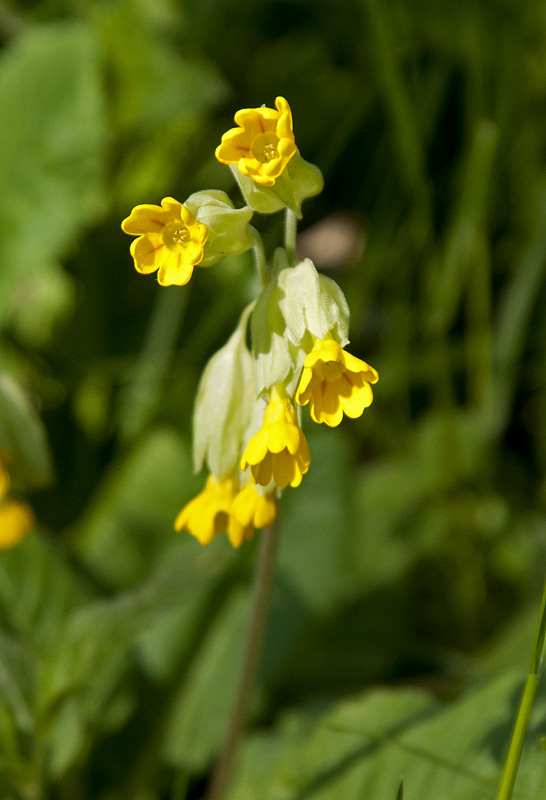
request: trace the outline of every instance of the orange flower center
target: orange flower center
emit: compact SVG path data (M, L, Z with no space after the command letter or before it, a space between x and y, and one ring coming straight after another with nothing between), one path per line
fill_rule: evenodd
M267 163L280 157L277 149L278 137L275 132L270 131L260 135L255 139L252 145L252 155L261 163Z
M166 226L163 235L164 244L173 252L178 252L184 249L191 241L191 235L187 227L181 222L175 222Z

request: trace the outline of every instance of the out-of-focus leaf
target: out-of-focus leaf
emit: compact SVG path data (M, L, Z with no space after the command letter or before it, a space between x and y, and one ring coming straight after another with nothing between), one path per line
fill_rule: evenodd
M169 537L174 537L173 522L178 511L200 487L200 482L193 473L189 444L170 429L154 430L119 464L114 466L101 487L79 528L77 548L80 554L102 580L118 585L127 586L144 576L149 570L152 557Z
M164 737L164 751L166 760L170 763L194 771L205 768L222 743L227 727L237 685L246 636L248 620L248 598L246 593L236 592L231 597L206 638L173 706L172 715Z
M252 800L258 796L264 800L337 800L341 797L372 797L376 800L393 800L403 775L405 800L422 800L423 796L447 800L494 800L521 688L521 678L511 673L467 694L444 709L423 693L412 690L375 691L322 712L294 713L283 719L274 733L251 737L246 747L229 797L235 800ZM546 793L546 775L538 728L532 725L514 796L520 800L534 800ZM533 714L537 724L546 710L543 692Z
M302 600L315 612L323 613L332 609L347 590L346 578L351 566L350 486L349 469L350 462L348 441L341 432L317 426L308 434L312 457L312 466L298 491L284 497L282 511L282 535L279 559L279 574L286 578L301 592Z
M38 486L46 484L52 477L52 465L50 451L45 429L38 415L27 398L18 386L8 375L0 373L0 455L4 457L14 484L24 486Z
M11 797L15 786L22 785L31 778L33 772L32 755L27 745L34 735L33 701L34 695L36 666L34 660L34 653L24 643L2 632L0 641L0 796Z
M65 625L59 632L54 648L50 649L43 663L39 696L40 714L47 730L49 770L56 775L63 773L82 754L92 729L96 733L118 729L132 711L137 701L126 678L130 669L135 663L132 652L143 662L139 646L160 619L187 605L192 608L192 600L213 589L216 580L230 563L230 550L220 547L216 553L195 546L192 540L178 538L168 550L148 580L133 591L119 594L111 600L99 600L82 605L66 617ZM166 658L175 659L194 639L192 627L188 624L176 633L176 654L171 653L172 642L166 644ZM162 664L162 653L155 653L156 659ZM72 742L65 742L69 730Z
M11 110L0 130L0 228L3 233L0 254L0 327L9 325L28 341L41 342L47 339L55 319L69 307L72 297L71 281L57 264L79 233L98 213L104 200L103 174L106 150L106 120L99 68L99 53L90 31L81 24L65 23L27 29L4 53L0 61L0 108Z
M194 49L191 56L185 47L176 48L173 43L173 33L180 33L182 19L179 8L162 18L156 14L153 5L119 0L112 3L97 5L93 10L93 17L107 56L109 69L114 78L114 97L112 106L118 128L128 142L116 171L115 191L120 204L130 206L169 186L183 163L193 164L192 153L211 109L221 101L227 92L227 85L214 63L198 57Z
M11 628L19 633L39 651L55 648L59 640L60 631L68 614L89 596L88 590L58 553L52 548L47 539L37 533L27 537L16 547L2 552L0 560L0 612Z

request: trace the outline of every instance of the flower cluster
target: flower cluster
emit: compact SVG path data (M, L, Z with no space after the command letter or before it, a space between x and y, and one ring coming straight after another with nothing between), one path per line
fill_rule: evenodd
M35 520L34 515L28 506L8 496L10 485L9 473L4 465L0 460L0 549L6 549L16 546L35 526Z
M263 286L257 298L245 309L231 338L208 362L200 382L194 410L194 461L197 472L206 464L209 474L204 489L182 509L175 522L176 531L186 530L205 545L225 530L234 548L274 521L279 492L289 486L298 487L311 464L310 448L300 425L301 407L308 405L312 421L334 427L346 416L356 419L373 400L372 385L379 379L376 370L347 351L349 312L343 292L334 281L318 273L311 260L294 261L295 241L288 242L303 201L321 191L323 182L319 169L302 158L296 146L290 107L283 97L276 98L275 108L240 109L235 116L237 127L225 132L215 154L220 163L230 165L246 203L238 209L224 192L213 190L194 193L182 204L168 196L159 205L138 205L122 224L123 231L136 237L130 248L137 271L148 274L157 270L160 285L187 284L196 266L208 267L227 255L236 255L252 248ZM282 210L287 214L287 247L276 251L271 265L267 268L261 237L250 224L254 212L269 214Z

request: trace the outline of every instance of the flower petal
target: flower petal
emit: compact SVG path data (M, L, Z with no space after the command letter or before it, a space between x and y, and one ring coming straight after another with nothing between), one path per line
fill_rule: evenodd
M172 220L172 212L155 205L142 204L135 207L127 218L123 220L121 227L124 232L131 235L140 235L148 233L161 233L166 224Z
M132 242L130 248L130 252L133 257L136 270L143 274L148 274L157 270L163 261L167 250L160 235L154 234L146 234L139 237Z
M159 284L163 286L176 285L186 285L191 278L194 269L193 265L189 262L184 253L173 252L165 248L165 254L162 262L159 267L158 278Z

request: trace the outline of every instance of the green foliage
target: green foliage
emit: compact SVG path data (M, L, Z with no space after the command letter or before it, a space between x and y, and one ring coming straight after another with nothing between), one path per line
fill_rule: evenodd
M254 797L286 799L311 797L327 800L343 797L371 796L376 800L393 800L402 775L406 800L415 800L428 794L448 800L495 799L500 765L521 682L512 672L454 701L444 710L427 693L409 689L374 690L324 709L313 707L286 715L271 732L251 737L242 755L239 777L229 797L239 800L249 800ZM528 756L521 774L521 789L514 796L522 799L540 797L546 789L546 776L537 727L532 727ZM537 721L544 712L544 694L535 707Z
M242 205L232 174L212 157L237 108L271 105L278 94L291 103L298 149L326 176L323 194L306 200L300 253L341 284L351 307L350 351L374 365L381 377L364 417L333 430L304 422L314 461L300 488L287 491L283 501L279 565L251 720L231 789L232 800L421 799L494 800L533 643L546 555L546 328L544 321L546 246L546 28L539 0L484 3L392 0L198 2L115 0L92 2L0 3L0 457L10 470L12 495L25 494L39 525L16 549L0 551L0 797L12 800L176 800L196 800L222 743L243 650L256 543L234 552L222 535L208 548L171 528L177 512L203 485L192 466L190 436L193 402L202 370L256 294L250 258L243 254L196 271L189 286L159 291L152 276L136 275L120 223L134 205L213 188ZM546 762L540 740L546 697L539 692L514 797L527 800L545 795ZM253 219L271 253L282 240L273 218L257 213ZM312 223L333 213L327 246ZM338 214L357 232L352 247ZM351 255L335 259L337 239Z

